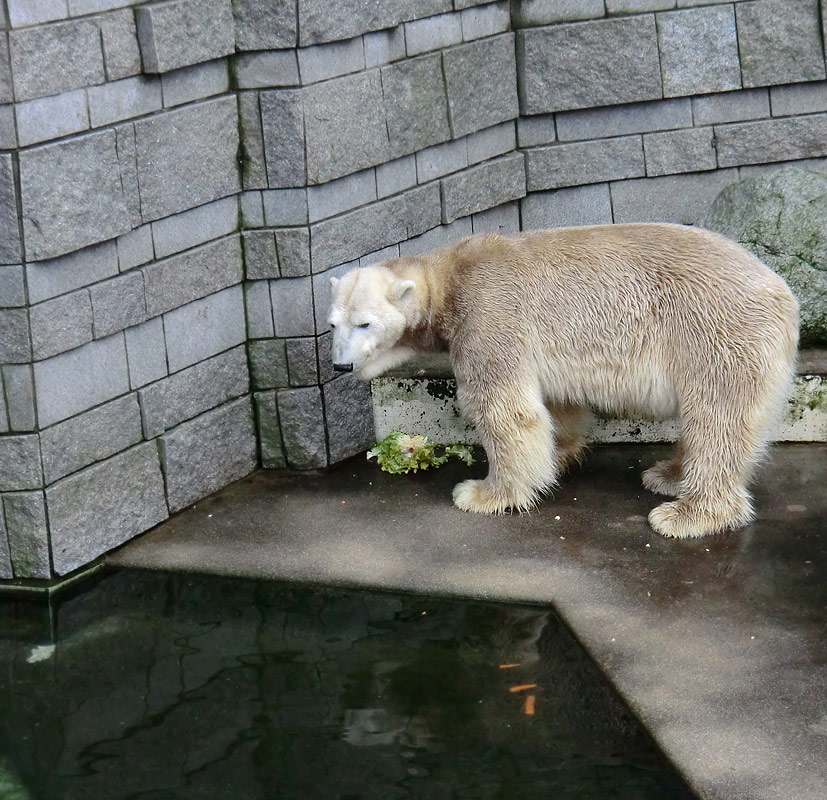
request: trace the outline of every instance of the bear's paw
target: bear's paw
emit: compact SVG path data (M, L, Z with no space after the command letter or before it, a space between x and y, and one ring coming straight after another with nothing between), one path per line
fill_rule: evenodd
M675 497L679 495L681 482L681 461L662 460L658 462L653 466L642 473L642 481L645 488L654 493L666 496Z
M512 511L528 511L536 505L537 497L535 493L529 494L522 498L512 498L505 493L496 490L488 480L478 480L470 479L457 484L453 491L453 500L457 508L464 511L483 514L502 514Z
M651 526L656 532L668 538L696 538L746 526L753 518L753 510L747 498L741 498L739 503L722 505L718 510L710 510L694 506L680 500L664 503L652 510L649 514L648 519Z

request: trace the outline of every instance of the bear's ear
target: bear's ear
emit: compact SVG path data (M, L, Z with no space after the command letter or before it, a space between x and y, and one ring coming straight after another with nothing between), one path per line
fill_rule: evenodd
M331 276L330 279L330 284L331 288L334 293L339 282L339 279L335 277Z
M414 280L404 279L397 279L390 287L388 293L388 297L391 301L398 302L403 300L411 294L416 287Z

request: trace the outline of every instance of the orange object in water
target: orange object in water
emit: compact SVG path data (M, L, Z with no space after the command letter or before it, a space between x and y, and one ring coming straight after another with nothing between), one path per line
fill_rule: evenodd
M527 695L525 698L524 708L524 712L526 715L533 716L535 713L535 695Z
M536 688L538 684L531 683L533 684L526 684L509 687L509 692L514 693Z
M521 666L519 663L506 663L508 664L503 664L499 665L500 670L501 669L509 669Z

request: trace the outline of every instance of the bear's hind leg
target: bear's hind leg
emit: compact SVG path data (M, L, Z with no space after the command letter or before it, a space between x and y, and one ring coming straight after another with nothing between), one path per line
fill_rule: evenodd
M460 510L490 514L503 513L510 509L527 510L535 506L542 493L555 483L557 475L552 419L542 400L538 389L533 390L525 386L526 381L498 380L495 385L478 385L470 387L460 380L458 388L458 398L466 415L475 425L488 458L489 472L485 480L466 480L457 485L453 492L454 503Z
M582 406L570 403L555 403L546 401L546 406L552 417L554 428L554 436L558 469L562 471L576 461L581 461L586 444L585 439L585 429L591 416L589 410Z
M682 456L682 446L678 445L677 451L672 458L659 461L642 473L642 481L645 488L652 492L666 496L677 497L680 493L683 470Z
M745 526L755 517L747 484L764 444L764 433L767 414L760 404L746 403L746 409L735 399L728 407L708 402L698 404L699 412L684 408L683 456L680 489L676 500L662 504L650 512L649 521L655 531L667 537L680 538L695 538Z

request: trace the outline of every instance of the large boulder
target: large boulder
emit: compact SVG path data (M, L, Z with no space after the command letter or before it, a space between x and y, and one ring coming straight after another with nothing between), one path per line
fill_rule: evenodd
M827 345L827 175L798 168L786 168L778 171L746 179L725 188L716 199L703 225L740 243L785 279L799 301L801 312L801 345Z

